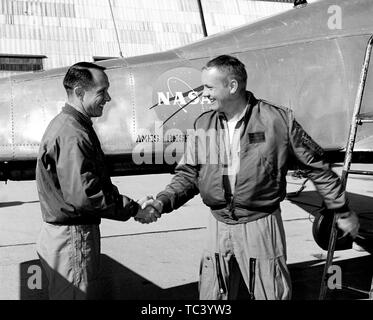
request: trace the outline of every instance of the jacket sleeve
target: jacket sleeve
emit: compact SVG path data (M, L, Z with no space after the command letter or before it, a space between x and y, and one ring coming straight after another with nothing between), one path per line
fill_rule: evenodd
M323 197L325 205L329 209L333 209L337 212L344 212L349 210L347 199L340 180L338 176L323 159L324 151L304 130L301 126L295 119L292 112L289 110L289 128L290 152L293 154L300 165L301 169L305 171L306 176L313 182L319 194Z
M156 198L163 203L163 213L168 213L180 207L199 193L198 184L198 175L199 167L197 163L197 157L195 143L195 137L190 131L183 156L175 169L175 174L170 184L166 186L165 190L159 193Z
M57 167L57 174L63 196L66 202L75 208L75 213L79 215L92 215L104 218L123 221L127 220L136 214L139 206L136 202L120 194L117 188L111 183L111 179L106 173L106 169L104 163L98 159L97 150L93 145L88 138L74 137L67 137L57 143L58 152Z

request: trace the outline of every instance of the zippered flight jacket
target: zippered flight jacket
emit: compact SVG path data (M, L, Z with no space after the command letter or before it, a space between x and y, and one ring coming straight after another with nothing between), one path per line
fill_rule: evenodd
M247 92L248 106L246 113L241 121L240 153L239 155L240 163L233 194L229 194L225 180L225 169L227 165L222 148L222 128L219 111L209 111L199 116L195 121L193 133L188 135L188 140L183 157L177 166L172 181L157 197L163 204L163 212L169 212L178 208L199 193L204 203L211 208L212 213L218 220L229 224L244 223L256 220L272 213L279 208L280 202L286 197L286 176L291 158L303 170L307 177L311 179L327 207L338 212L344 212L349 210L345 194L338 176L323 159L323 149L309 136L295 119L292 111L287 108L277 106L263 100L257 100L251 92Z
M59 225L77 225L100 224L101 218L105 218L122 221L126 221L137 213L139 206L135 201L120 194L116 186L112 184L105 162L105 157L98 138L93 128L91 119L66 103L61 112L49 123L42 139L37 159L36 180L43 220L48 223Z

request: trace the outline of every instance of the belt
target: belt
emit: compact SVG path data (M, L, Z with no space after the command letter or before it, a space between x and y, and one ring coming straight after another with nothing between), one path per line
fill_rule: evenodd
M237 204L235 204L234 208L242 209L250 211L258 212L262 212L271 213L275 211L280 208L279 204L274 205L270 206L265 206L253 208L254 207L248 207ZM215 211L216 210L220 210L225 209L230 210L230 205L226 203L225 204L217 205L210 206L210 209Z

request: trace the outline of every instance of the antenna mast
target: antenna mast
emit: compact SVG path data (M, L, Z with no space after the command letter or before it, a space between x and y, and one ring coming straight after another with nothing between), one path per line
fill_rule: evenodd
M207 37L208 36L204 17L203 9L202 5L201 0L197 0L199 9L200 17L203 31L204 37Z
M110 9L113 22L116 35L119 51L119 54L122 59L123 57L123 55L121 49L118 33L113 12L111 2L111 0L108 0L109 5Z

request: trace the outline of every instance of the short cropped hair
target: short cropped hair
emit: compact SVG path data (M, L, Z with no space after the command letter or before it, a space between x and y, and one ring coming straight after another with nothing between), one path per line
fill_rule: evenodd
M214 67L218 69L219 71L226 72L228 76L235 78L243 87L246 87L247 77L247 73L244 65L241 61L236 58L232 56L226 55L221 55L209 61L203 69L213 68Z
M94 81L93 76L90 69L102 70L103 72L107 68L88 62L80 62L71 66L68 70L63 80L63 85L68 93L72 90L78 85L82 86L83 89L91 89L94 85Z

